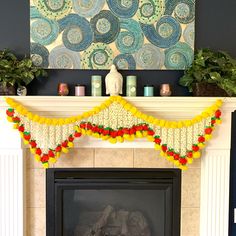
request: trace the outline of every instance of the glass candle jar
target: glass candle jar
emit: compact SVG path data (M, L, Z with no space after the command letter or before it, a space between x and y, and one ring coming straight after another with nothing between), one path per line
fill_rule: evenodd
M78 83L75 87L75 96L85 96L85 86L84 85L80 85Z
M170 84L162 84L160 88L160 95L163 96L170 96L172 93L171 89Z
M137 77L133 75L129 75L131 76L127 76L126 81L126 96L136 96L137 79Z
M65 83L59 83L58 86L58 95L63 96L67 96L69 93L69 89L67 84Z
M152 85L145 85L144 88L144 96L150 97L154 96L154 86Z
M102 96L102 76L100 75L93 75L91 78L91 96Z

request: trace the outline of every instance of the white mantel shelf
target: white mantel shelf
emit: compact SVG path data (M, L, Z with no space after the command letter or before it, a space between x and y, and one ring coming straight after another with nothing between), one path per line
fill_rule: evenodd
M203 154L201 165L201 196L200 209L201 213L200 226L200 236L228 236L229 194L230 148L231 142L231 116L233 111L236 110L236 98L228 98L223 98L222 115L223 122L221 126L217 127L213 137ZM8 107L5 101L5 98L0 96L0 210L0 236L24 236L24 202L25 198L24 191L24 150L26 147L22 143L17 131L12 129L12 125L7 121L5 111ZM212 105L219 98L211 97L123 97L128 101L135 106L141 111L147 114L152 115L158 118L171 120L190 119L199 114L206 108ZM38 96L13 96L11 97L23 105L30 111L46 117L66 117L74 115L78 115L89 110L105 101L109 97L80 97ZM126 142L122 144L113 145L108 142L101 141L91 138L84 137L76 144L80 147L131 148L141 147L152 148L154 145L144 141Z

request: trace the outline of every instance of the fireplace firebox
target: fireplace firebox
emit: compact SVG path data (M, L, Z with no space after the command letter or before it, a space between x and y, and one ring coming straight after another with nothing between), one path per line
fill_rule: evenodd
M46 208L46 216L47 220L46 229L47 236L180 236L180 217L181 195L181 171L177 169L91 169L63 169L53 168L47 170L46 177L46 197L47 201Z

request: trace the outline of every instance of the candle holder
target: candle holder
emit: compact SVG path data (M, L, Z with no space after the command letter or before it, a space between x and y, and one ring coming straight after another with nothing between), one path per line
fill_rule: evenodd
M126 83L126 96L130 97L131 95L131 97L134 96L132 97L136 96L137 79L137 77L132 75L131 75L129 76L127 76Z
M77 84L75 87L75 96L85 96L85 85L83 85Z
M58 86L58 95L61 96L66 96L70 93L69 92L68 84L64 83L59 83Z
M172 93L170 84L161 84L160 91L160 95L163 96L171 96Z

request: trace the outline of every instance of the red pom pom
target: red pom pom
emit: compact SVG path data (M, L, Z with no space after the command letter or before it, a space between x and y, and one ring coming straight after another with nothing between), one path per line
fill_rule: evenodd
M198 142L202 143L205 142L205 138L203 136L199 136L198 141Z
M218 118L220 118L221 114L221 112L222 111L218 110L215 112L215 117Z
M187 153L187 157L190 158L194 157L193 156L193 155L192 151L188 151Z
M195 152L199 151L199 147L197 145L193 145L192 148L193 151Z
M205 130L205 134L211 134L212 132L212 128L211 127L207 127Z
M187 162L188 161L184 158L180 158L179 161L182 165L185 165Z
M40 156L42 153L41 149L39 148L37 148L35 153Z
M180 156L178 153L174 153L174 155L173 156L175 160L179 160Z
M54 157L55 156L52 150L49 150L48 155L50 157Z
M167 150L167 145L165 144L164 143L161 147L163 152L166 152Z
M41 156L41 162L42 162L45 163L43 162L48 162L49 158L50 157L46 154L43 154L42 158Z
M57 152L61 152L62 149L60 145L58 145L55 150Z
M32 140L30 143L31 147L34 148L38 145L36 143L35 140Z

